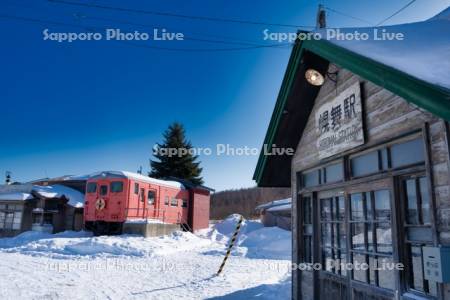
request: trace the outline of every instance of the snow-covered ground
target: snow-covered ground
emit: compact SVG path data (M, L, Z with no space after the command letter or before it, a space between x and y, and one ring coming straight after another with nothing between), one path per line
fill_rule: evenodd
M169 236L150 238L129 235L93 237L88 232L65 232L55 235L33 232L26 232L16 237L0 239L0 299L7 299L246 299L250 298L265 299L290 299L290 270L291 236L290 232L277 228L266 228L256 221L244 221L238 241L238 245L227 262L222 275L215 275L221 263L230 237L237 221L237 216L233 215L226 220L196 234L177 232Z

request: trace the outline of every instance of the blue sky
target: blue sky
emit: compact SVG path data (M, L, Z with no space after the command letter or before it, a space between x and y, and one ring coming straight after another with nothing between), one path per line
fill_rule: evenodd
M0 102L0 127L2 131L0 141L0 177L8 170L12 172L14 180L23 181L66 174L83 174L99 170L114 169L136 171L141 165L147 173L152 146L161 140L162 131L173 121L182 121L194 146L215 148L218 143L242 147L261 147L290 53L289 48L262 48L247 50L207 52L158 50L110 41L77 41L69 44L43 40L43 30L48 28L50 32L74 32L87 31L80 27L93 28L102 33L102 28L120 28L124 31L152 32L153 27L183 32L186 37L232 42L237 44L213 43L187 41L146 41L139 44L181 49L215 49L247 47L238 43L268 44L263 38L263 30L267 28L274 32L285 32L293 29L272 26L220 23L96 9L58 4L43 0L3 0L0 4ZM313 26L318 2L313 0L277 1L114 1L78 0L79 2L183 14ZM218 190L253 186L252 176L258 156L201 156L206 184ZM321 2L330 7L375 24L410 1L373 0L355 1L330 0ZM450 1L434 0L418 0L385 25L417 21L429 18L450 5ZM367 26L361 22L329 11L328 27ZM73 27L1 18L5 15L74 24L79 27ZM117 21L149 25L145 27L124 24Z

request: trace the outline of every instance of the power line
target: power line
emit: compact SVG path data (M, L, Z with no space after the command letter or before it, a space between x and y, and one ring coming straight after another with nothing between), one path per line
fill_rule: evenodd
M212 35L201 33L202 34L196 33L192 33L190 34L201 36L205 36L214 38L219 39L228 39L231 41L214 40L206 39L202 39L190 37L185 37L185 39L195 41L211 43L228 44L240 45L253 46L259 46L262 44L257 44L257 42L240 39L232 37ZM132 22L125 20L112 19L108 18L86 16L84 15L85 18L92 20L111 22L122 24L129 25L137 26L145 28L155 28L155 25L144 24L140 23ZM162 27L169 30L173 31L177 31L181 32L183 30L177 30L173 27L161 26L160 25L157 27Z
M388 17L377 24L375 25L378 26L379 26L387 21L401 12L411 5L415 2L417 1L415 0L413 0L411 1L401 8Z
M117 40L113 41L124 43L123 44L135 47L153 49L160 50L164 50L178 52L222 52L233 51L248 50L266 48L282 48L291 45L290 43L275 44L267 45L260 45L244 47L226 48L174 48L164 47L134 43L127 41ZM86 30L90 32L94 29L99 30L99 29L104 30L107 28L103 28L73 24L56 21L46 20L17 16L0 14L0 18L7 19L45 24L50 24L58 26L65 26L79 28Z
M236 45L257 46L262 45L255 41L234 37L220 35L214 34L216 35L209 34L192 32L188 32L189 36L191 34L195 36L202 36L217 39L215 40L204 39L189 37L184 38L191 41L203 42L208 43L227 44ZM136 23L137 22L131 22L127 20L121 20L108 18L88 16L87 14L73 13L73 15L79 23L84 18L97 21L115 22L116 23L128 25L139 26L145 28L152 28L159 27L179 32L185 32L185 30L176 29L172 27L169 27L161 25ZM31 8L28 4L25 6L21 5L17 2L6 2L7 4L23 8ZM41 7L34 6L30 6L35 9L40 8ZM229 40L233 42L223 41L219 39Z
M335 13L352 19L355 20L365 23L372 26L374 24L368 21L351 15L334 9L329 7L325 7L326 10L330 11Z
M205 21L217 22L232 23L242 24L257 25L274 26L296 28L315 28L315 26L305 25L299 25L263 22L237 19L223 18L202 16L186 15L167 12L156 11L136 9L121 7L110 6L102 5L91 3L83 3L64 0L47 0L50 2L67 5L78 6L101 9L135 13L144 14L155 15L167 17L172 17L190 19Z

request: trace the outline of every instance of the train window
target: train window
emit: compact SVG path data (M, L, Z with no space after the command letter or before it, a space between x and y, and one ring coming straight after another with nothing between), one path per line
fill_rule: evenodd
M178 206L178 199L177 199L174 197L172 197L171 202L171 206Z
M136 183L134 185L134 194L137 194L135 195L139 194L139 185L140 184Z
M108 186L106 185L101 185L100 188L100 195L104 196L105 195L108 193Z
M119 181L113 181L112 183L111 181L110 187L110 191L113 193L119 193L123 191L123 182Z
M184 199L182 201L182 207L184 208L188 207L188 200Z
M97 189L97 184L95 182L91 182L87 184L87 193L96 193Z
M155 191L150 191L152 190L148 191L148 203L149 205L153 205L155 201Z
M169 196L165 196L164 204L167 206L169 205Z
M143 202L145 201L145 189L143 188L141 188L139 198L140 196L140 201Z

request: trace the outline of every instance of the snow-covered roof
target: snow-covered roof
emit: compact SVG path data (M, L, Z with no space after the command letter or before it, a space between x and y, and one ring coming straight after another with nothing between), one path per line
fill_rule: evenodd
M255 210L261 210L265 209L267 210L270 208L279 207L277 206L291 205L292 199L290 198L286 198L288 199L284 199L272 201L264 204L262 204L256 207Z
M290 211L291 209L291 203L288 204L280 205L279 205L268 208L266 211L270 212L281 211Z
M68 204L76 208L80 208L84 206L84 194L74 189L62 185L54 184L56 185L40 186L37 185L33 186L33 192L44 198L60 198L64 197L68 200Z
M10 193L0 193L0 200L3 201L23 201L35 198L30 193L14 192Z
M152 184L157 184L180 189L184 189L184 186L180 182L157 179L140 174L127 171L100 171L102 172L97 172L89 175L89 179L91 179L102 178L107 177L126 178L138 180L146 182Z
M352 33L356 32L369 34L369 40L339 40L335 38L327 39L332 43L346 49L403 72L434 85L450 89L450 7L429 20L413 23L389 26L358 28L346 28L340 29L340 33ZM390 33L401 33L405 36L403 40L376 40L373 38L374 34L374 30L378 30L379 37L383 29ZM325 31L323 28L320 32L325 36Z

